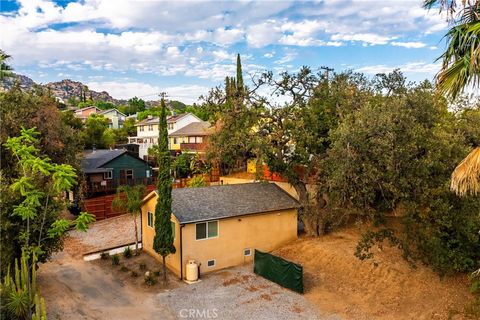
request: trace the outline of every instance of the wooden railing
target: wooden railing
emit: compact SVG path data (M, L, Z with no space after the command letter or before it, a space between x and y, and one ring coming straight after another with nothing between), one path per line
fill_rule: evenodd
M196 151L205 151L206 149L206 144L204 143L181 143L180 145L180 149L183 151L189 151L187 150Z
M127 185L133 186L134 185L138 185L142 184L148 186L156 183L156 178L152 177L148 178L126 179L119 179L105 180L101 182L87 182L87 188L86 192L88 198L96 194L103 193L105 194L115 192L118 186Z

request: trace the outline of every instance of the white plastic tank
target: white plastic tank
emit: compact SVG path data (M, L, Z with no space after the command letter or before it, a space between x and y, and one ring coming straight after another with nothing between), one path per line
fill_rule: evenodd
M190 260L187 262L186 269L186 280L189 281L197 281L198 279L198 265L194 260Z

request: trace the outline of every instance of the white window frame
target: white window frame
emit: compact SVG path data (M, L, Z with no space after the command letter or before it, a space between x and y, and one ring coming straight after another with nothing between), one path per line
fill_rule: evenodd
M104 172L103 175L103 179L106 180L112 180L113 178L113 169L108 169L108 171ZM109 175L109 177L106 177L107 172Z
M128 172L131 171L131 178L129 178L133 180L134 178L135 180L134 174L134 170L132 169L125 169L125 178L128 179L129 179L128 177L129 173L128 175Z
M243 251L243 253L245 257L250 256L251 256L252 251L251 248L245 248ZM249 254L246 254L247 249L249 252Z
M154 216L152 212L148 211L147 212L147 226L153 229L154 229ZM151 226L150 223L150 219L151 221ZM151 215L151 219L149 218Z
M212 268L216 266L216 259L211 259L207 261L207 266L208 268ZM211 261L213 261L213 265L209 265L210 260Z
M212 221L207 221L203 222L195 223L195 240L197 241L201 241L205 240L214 239L219 237L219 220L210 220ZM217 222L217 235L214 237L208 237L208 223L210 223L211 222ZM199 224L206 224L206 236L205 238L197 239L197 225Z
M196 143L200 144L203 143L203 137L199 136L197 136L196 139Z
M144 126L142 125L139 126L139 131L142 132L144 132Z

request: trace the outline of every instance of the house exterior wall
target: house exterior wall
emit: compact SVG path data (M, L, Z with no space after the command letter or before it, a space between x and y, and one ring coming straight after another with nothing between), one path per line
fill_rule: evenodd
M197 122L201 122L201 120L192 114L188 114L184 116L176 121L173 125L173 130L169 130L169 134L186 126L191 123Z
M218 220L218 237L196 241L196 227L194 223L185 225L182 232L183 261L183 276L185 276L185 266L188 260L194 260L201 263L201 273L206 273L252 261L254 250L271 251L297 238L297 209L291 209L224 219ZM142 238L144 250L160 261L161 257L153 251L153 244L154 230L147 226L147 211L154 212L157 195L146 202L142 208ZM180 227L176 219L172 214L172 218L175 222L175 241L176 253L167 257L167 265L176 275L180 277ZM206 266L208 260L215 260L215 266L211 267ZM251 249L251 256L244 256L244 249Z
M147 125L138 125L137 128L137 136L140 137L148 137L157 136L158 138L159 130L159 125L157 124L149 124L151 125L145 124ZM143 126L143 130L142 132L142 128Z
M151 173L152 174L150 166L146 163L128 154L123 154L123 155L114 159L103 166L103 168L113 168L113 179L120 179L120 170L127 169L132 169L134 172L134 179L142 179L148 177L146 172L148 169L151 177Z
M91 108L87 108L80 111L76 111L75 113L77 116L81 116L88 117L90 115L94 113L97 113L98 109L95 107L89 107Z
M152 197L143 205L142 210L142 246L144 251L158 260L162 262L162 257L157 253L153 249L153 240L155 233L153 228L148 226L147 221L147 211L151 211L154 215L156 202L157 197ZM174 245L176 249L176 254L171 254L166 257L166 266L180 278L180 226L177 220L172 214L171 221L175 223L175 232Z
M103 113L103 116L111 120L110 127L110 128L117 129L123 127L123 124L125 120L125 117L122 115L116 110L110 110L109 112Z

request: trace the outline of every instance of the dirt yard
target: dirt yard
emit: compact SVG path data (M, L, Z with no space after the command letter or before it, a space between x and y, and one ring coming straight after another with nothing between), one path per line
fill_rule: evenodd
M87 262L83 260L83 254L111 247L113 243L122 245L130 242L131 217L120 217L95 223L87 233L71 232L65 243L63 252L56 254L51 261L40 266L38 274L38 283L46 302L48 319L110 319L121 320L160 319L164 320L188 318L193 319L209 318L226 319L341 319L335 316L324 316L308 301L301 295L292 292L253 274L251 265L225 270L204 276L200 282L190 285L180 281L170 272L168 288L164 288L160 276L154 286L146 286L143 276L146 270L161 272L161 264L146 254L126 259L120 254L120 264L113 267L110 259ZM140 263L145 263L145 270L140 270ZM137 272L138 276L132 278L131 271ZM96 245L96 241L101 241L100 245Z
M354 257L353 253L361 231L355 227L320 238L301 239L274 252L286 259L302 264L304 268L305 297L324 312L340 314L344 319L450 319L464 319L465 317L459 314L473 297L468 291L468 280L464 277L448 277L442 280L431 270L421 265L414 269L404 261L398 249L384 247L383 251L376 250L374 259L379 265L375 267L372 261L363 262Z

